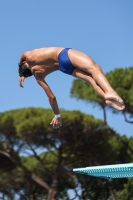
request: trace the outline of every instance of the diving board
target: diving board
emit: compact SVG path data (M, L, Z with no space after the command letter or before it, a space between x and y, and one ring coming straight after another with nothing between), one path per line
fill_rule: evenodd
M74 172L86 175L102 178L129 178L133 177L133 163L129 163L125 164L117 164L111 165L95 166L91 167L79 168L73 169L73 173Z

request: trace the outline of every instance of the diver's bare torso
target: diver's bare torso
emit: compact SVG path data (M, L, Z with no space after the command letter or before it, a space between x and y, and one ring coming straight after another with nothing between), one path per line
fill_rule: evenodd
M23 53L22 58L25 57L26 57L26 62L28 63L28 67L34 74L34 71L39 71L45 74L45 76L57 70L59 70L58 56L59 54L64 48L53 47L49 47L47 48L43 48L35 49L31 51L27 51Z

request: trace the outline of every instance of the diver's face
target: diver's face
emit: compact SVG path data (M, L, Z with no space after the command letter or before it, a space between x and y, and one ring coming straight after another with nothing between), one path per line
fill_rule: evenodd
M29 65L25 60L23 63L24 67L25 66L29 69L30 69Z

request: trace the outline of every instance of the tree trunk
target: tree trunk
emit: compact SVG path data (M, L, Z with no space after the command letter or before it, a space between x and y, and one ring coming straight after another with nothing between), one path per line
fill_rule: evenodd
M108 186L110 194L112 198L112 200L117 200L114 193L112 188L109 182L108 181Z
M56 200L57 194L57 190L58 182L56 178L53 180L52 186L51 184L51 189L49 191L48 196L48 200Z

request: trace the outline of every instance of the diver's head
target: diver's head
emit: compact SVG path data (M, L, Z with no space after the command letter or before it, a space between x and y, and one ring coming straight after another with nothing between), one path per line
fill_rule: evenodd
M31 71L28 67L28 63L26 61L21 64L21 63L18 64L19 68L18 70L19 74L20 77L24 76L26 78L33 75Z

